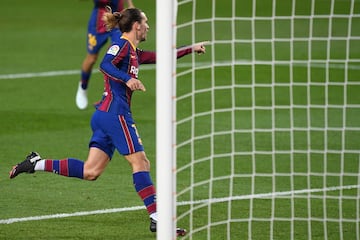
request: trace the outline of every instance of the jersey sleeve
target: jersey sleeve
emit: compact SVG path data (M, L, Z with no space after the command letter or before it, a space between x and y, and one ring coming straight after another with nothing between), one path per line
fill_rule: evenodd
M181 47L177 49L177 59L178 59L184 56L192 53L193 51L191 46L184 46L186 47Z
M137 49L137 53L139 61L139 64L152 64L156 63L156 52L152 51L146 51L139 49ZM177 59L178 59L193 52L191 46L185 46L187 47L182 47L177 49Z
M100 71L116 81L120 81L125 82L129 81L132 77L126 72L117 66L121 66L124 59L128 57L129 53L129 46L128 44L124 44L124 46L120 47L119 45L115 44L109 48L100 64Z
M156 52L152 51L144 51L140 49L137 49L137 53L139 62L139 64L151 64L156 63Z

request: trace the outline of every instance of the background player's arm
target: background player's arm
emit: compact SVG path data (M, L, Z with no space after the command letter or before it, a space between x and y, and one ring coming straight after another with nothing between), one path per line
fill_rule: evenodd
M125 0L125 2L127 6L127 8L134 8L135 7L132 1L133 0Z

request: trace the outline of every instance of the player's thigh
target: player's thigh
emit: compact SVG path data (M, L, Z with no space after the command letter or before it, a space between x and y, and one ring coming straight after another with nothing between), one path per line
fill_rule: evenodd
M117 123L117 115L107 112L97 110L93 113L90 124L92 131L92 136L89 143L89 147L96 147L100 149L106 153L109 157L111 159L115 150L115 146L113 142L113 135L115 131L114 127L116 127Z
M87 50L89 54L98 54L101 49L106 43L110 35L108 32L102 33L93 33L89 32L87 38Z

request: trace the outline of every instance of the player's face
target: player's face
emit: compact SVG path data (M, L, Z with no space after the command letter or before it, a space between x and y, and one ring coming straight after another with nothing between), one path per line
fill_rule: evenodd
M145 14L146 13L142 13L143 18L140 24L139 25L138 34L140 41L141 43L141 41L145 41L147 36L147 33L149 29L148 20Z

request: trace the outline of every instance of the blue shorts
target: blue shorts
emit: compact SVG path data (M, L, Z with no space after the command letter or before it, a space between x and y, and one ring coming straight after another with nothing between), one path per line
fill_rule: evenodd
M106 43L109 37L111 38L111 42L117 41L121 36L122 34L120 30L116 28L115 28L109 32L101 33L97 33L95 29L93 30L88 29L87 40L87 52L90 54L98 54L101 49Z
M135 123L132 118L130 113L123 115L117 115L109 112L105 112L96 110L93 115L91 121L91 126L93 134L90 140L89 147L94 147L98 148L107 153L111 160L115 149L117 149L119 153L123 155L127 155L144 150L141 140L140 136L138 134Z

